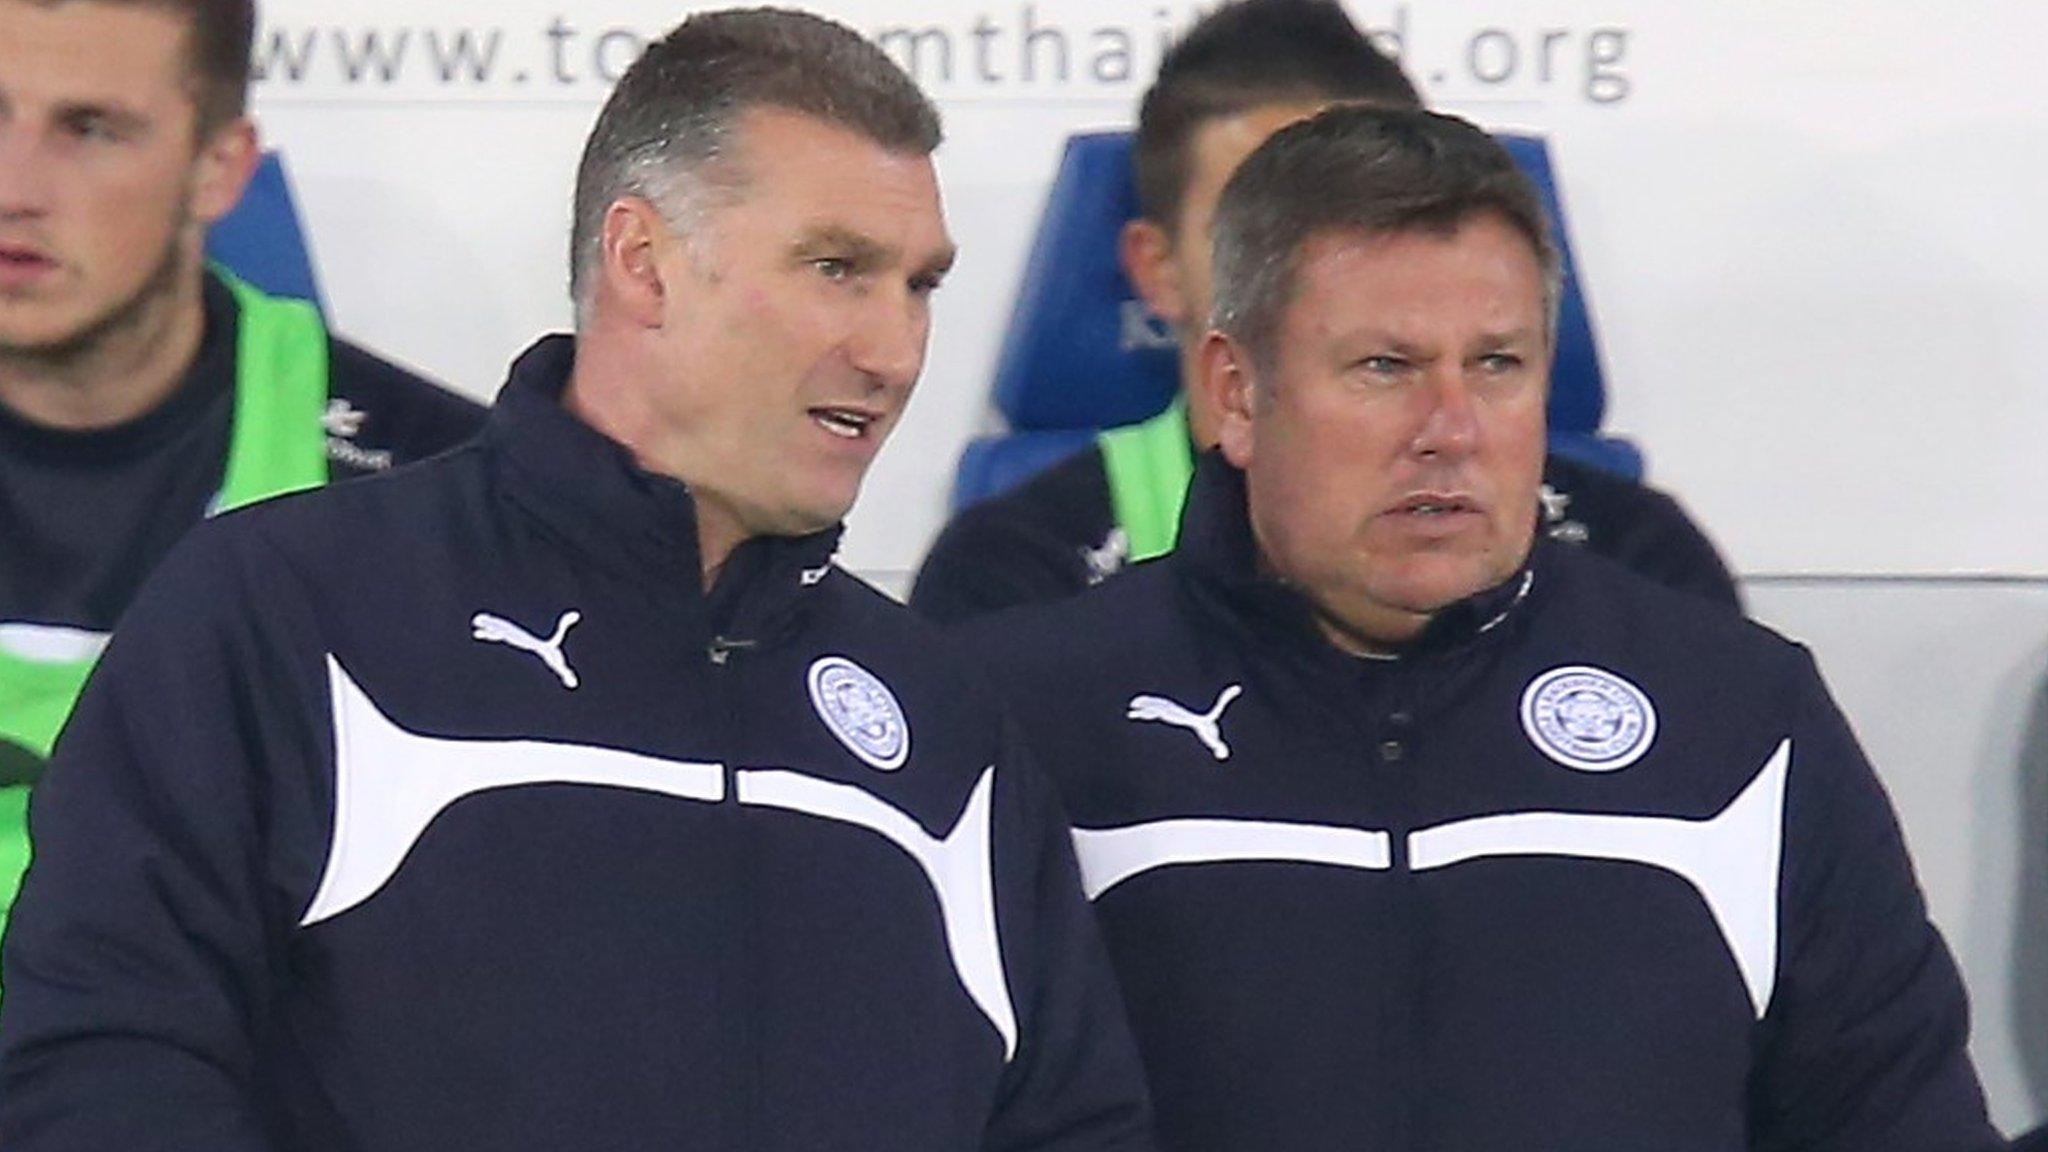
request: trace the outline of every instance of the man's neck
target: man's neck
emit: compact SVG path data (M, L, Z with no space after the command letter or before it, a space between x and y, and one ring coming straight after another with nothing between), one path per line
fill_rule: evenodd
M1312 605L1317 625L1327 642L1347 655L1372 659L1395 659L1422 634L1433 617L1426 614L1413 614L1384 610L1366 615L1364 619L1347 619L1327 611L1320 605Z
M0 351L0 404L28 423L65 431L86 431L117 426L143 416L164 402L180 385L196 359L203 339L205 320L200 277L191 277L131 304L102 330L57 350Z
M618 342L585 332L578 332L576 358L563 394L563 405L569 413L630 452L639 468L688 483L674 458L672 446L664 444L658 433L660 422L650 406L645 391L624 382L635 379L647 379L656 368L634 361ZM703 590L710 593L731 554L748 536L738 517L718 501L692 489Z
M713 500L695 499L694 504L698 530L698 546L701 565L703 591L708 595L715 587L733 553L747 539L746 534L735 519Z

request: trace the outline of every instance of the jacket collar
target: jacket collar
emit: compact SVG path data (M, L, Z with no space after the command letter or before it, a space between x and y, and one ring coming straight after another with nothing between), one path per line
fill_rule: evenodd
M1268 622L1296 640L1335 650L1323 635L1307 599L1295 589L1264 572L1248 517L1244 474L1212 450L1198 461L1181 527L1176 562L1199 583L1211 587L1233 607ZM1538 582L1543 548L1533 547L1521 567L1503 582L1440 609L1418 637L1390 659L1407 660L1466 649L1492 634L1505 631L1504 625L1523 614Z
M509 495L596 562L634 579L651 580L704 605L717 635L747 641L762 639L822 581L838 545L842 525L800 537L754 537L734 550L709 595L703 593L694 500L683 482L641 468L627 449L578 419L561 402L576 354L573 337L553 334L539 340L516 359L486 423L485 441L502 463Z

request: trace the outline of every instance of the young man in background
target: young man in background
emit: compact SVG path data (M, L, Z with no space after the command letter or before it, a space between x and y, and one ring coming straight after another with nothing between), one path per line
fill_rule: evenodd
M203 261L205 231L237 203L259 159L256 131L245 107L254 14L249 0L0 0L0 921L28 860L24 815L28 792L114 624L171 547L208 514L280 493L381 470L458 444L481 426L482 409L330 334L310 304L269 297Z

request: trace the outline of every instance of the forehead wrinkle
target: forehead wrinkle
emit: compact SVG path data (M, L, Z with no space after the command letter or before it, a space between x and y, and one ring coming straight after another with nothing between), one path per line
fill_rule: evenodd
M0 112L19 114L36 107L51 121L84 115L100 115L132 134L152 133L167 124L173 127L188 118L195 131L203 124L201 105L205 85L192 64L188 42L191 30L180 24L177 45L166 60L149 55L149 37L116 36L113 44L98 47L62 41L47 53L31 49L27 58L33 66L17 78L0 71ZM119 20L152 19L157 10L145 5L108 5L105 0L79 0L77 8L111 7ZM23 0L0 0L0 5L15 7Z
M1436 340L1400 332L1397 325L1386 324L1376 317L1364 318L1352 324L1326 314L1310 317L1310 332L1325 337L1329 342L1346 348L1375 347L1406 356L1418 356L1435 350ZM1544 338L1543 327L1524 324L1478 330L1462 342L1470 348L1503 348L1524 344L1541 344Z

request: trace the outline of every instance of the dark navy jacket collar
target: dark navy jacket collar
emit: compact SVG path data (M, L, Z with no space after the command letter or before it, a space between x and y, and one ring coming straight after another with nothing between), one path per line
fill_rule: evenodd
M725 636L733 626L753 636L820 582L837 547L842 526L799 537L754 537L734 549L709 596L703 596L694 501L684 483L639 467L628 450L574 416L561 403L575 355L574 339L566 334L542 337L516 359L489 417L484 438L508 469L511 496L588 554L632 577L650 579L707 602L714 626Z
M1216 591L1236 609L1262 618L1294 637L1336 651L1323 635L1305 596L1263 571L1247 513L1245 476L1215 450L1200 456L1183 515L1175 560L1187 574ZM1536 546L1522 566L1506 580L1446 607L1434 616L1419 637L1396 654L1403 659L1457 651L1503 629L1502 625L1521 614L1534 590L1544 549Z

